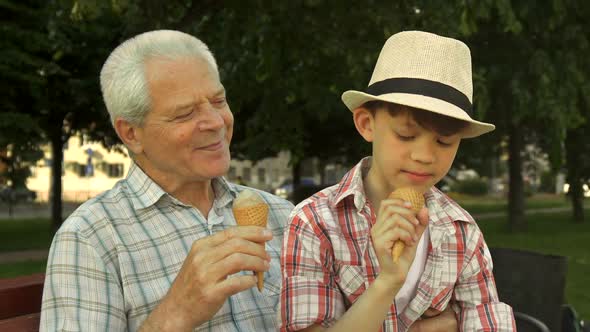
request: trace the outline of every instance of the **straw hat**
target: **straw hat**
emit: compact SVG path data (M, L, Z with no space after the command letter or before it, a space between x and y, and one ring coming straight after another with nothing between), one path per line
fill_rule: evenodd
M363 91L348 90L342 94L342 101L352 111L368 101L379 100L408 106L433 112L469 122L469 125L463 134L464 138L475 137L495 129L494 125L472 119L472 96L473 92L470 49L463 43L457 40L430 33L418 31L404 31L391 36L386 42L380 54L367 89Z

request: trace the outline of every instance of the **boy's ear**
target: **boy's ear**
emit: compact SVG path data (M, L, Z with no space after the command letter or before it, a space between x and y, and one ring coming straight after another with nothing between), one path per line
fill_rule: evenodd
M137 126L133 125L129 122L121 118L117 118L114 123L114 128L117 134L122 141L128 149L135 154L139 154L143 151L142 135L143 131Z
M367 142L372 142L374 137L374 114L369 110L363 107L359 107L353 110L353 118L356 129Z

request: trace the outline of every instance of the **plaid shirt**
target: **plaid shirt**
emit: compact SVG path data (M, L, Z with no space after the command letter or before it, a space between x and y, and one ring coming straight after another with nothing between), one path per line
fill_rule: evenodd
M41 315L41 331L135 331L166 294L180 269L194 241L236 225L231 208L233 200L244 187L228 183L224 178L214 179L212 183L217 197L207 219L195 208L184 204L166 193L137 166L133 164L126 179L118 182L112 189L85 203L68 218L54 238L49 255ZM267 226L275 237L265 245L271 257L271 268L265 275L264 289L262 294L255 288L241 292L229 298L210 321L194 330L199 331L275 331L279 328L276 321L280 287L280 265L279 256L285 225L293 204L264 192L258 191L270 206Z
M371 241L370 230L376 220L375 214L364 193L363 178L370 166L370 158L365 158L343 177L341 182L318 193L297 205L290 216L291 220L284 240L281 261L283 276L280 313L282 322L281 331L294 331L316 324L328 327L333 325L364 292L379 274L379 264ZM397 312L394 300L382 326L381 331L405 331L430 307L442 311L450 302L457 315L461 331L516 331L511 307L499 301L493 276L491 257L480 230L470 215L435 187L425 194L429 217L430 243L424 271L419 280L416 294L403 311Z

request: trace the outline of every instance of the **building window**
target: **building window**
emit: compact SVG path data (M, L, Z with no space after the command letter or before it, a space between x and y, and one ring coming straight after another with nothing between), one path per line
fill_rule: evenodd
M108 177L114 178L118 178L123 177L124 169L124 165L121 163L117 163L115 164L108 164L107 169L107 173Z
M258 183L262 184L265 183L266 183L266 170L263 168L258 168Z
M87 169L87 165L79 163L75 163L74 170L76 174L80 177L87 177L87 172L86 174Z
M236 168L234 166L230 166L229 170L227 175L228 179L233 181L235 179L236 175Z
M251 181L251 168L247 167L244 167L242 170L242 176L244 181L249 182Z

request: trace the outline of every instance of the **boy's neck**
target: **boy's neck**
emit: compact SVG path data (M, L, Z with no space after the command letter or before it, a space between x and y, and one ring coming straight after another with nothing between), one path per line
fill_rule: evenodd
M366 196L374 210L376 214L378 213L381 201L389 196L389 194L396 188L391 188L385 181L381 181L377 175L375 169L371 167L363 180L363 184Z

